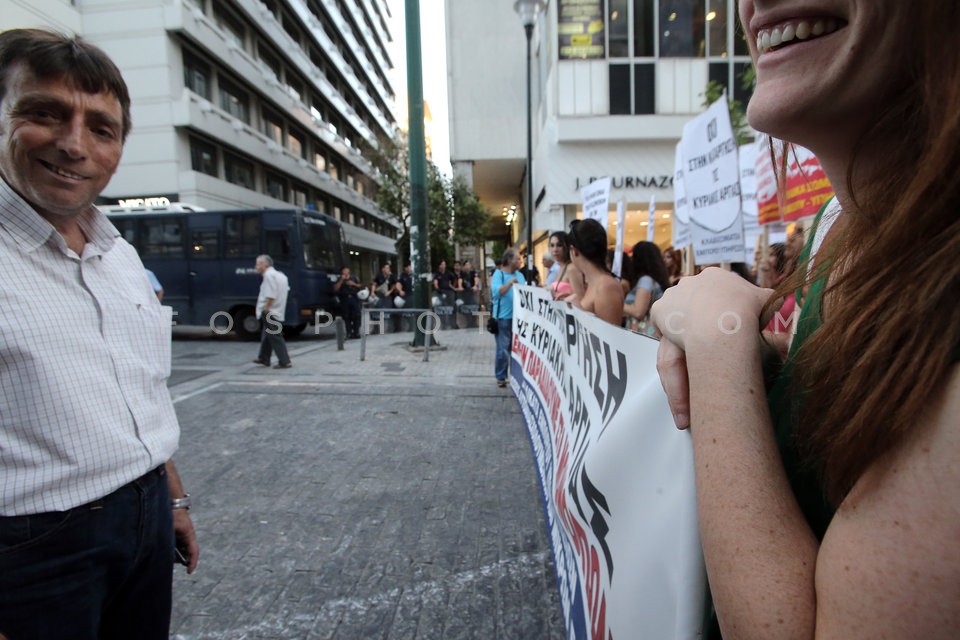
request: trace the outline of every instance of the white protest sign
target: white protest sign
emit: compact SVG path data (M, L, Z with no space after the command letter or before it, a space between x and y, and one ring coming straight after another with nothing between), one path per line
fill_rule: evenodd
M646 240L653 243L655 235L656 214L655 197L651 196L648 215L647 235Z
M689 122L684 127L681 143L684 173L684 187L690 211L695 258L698 264L726 262L740 262L744 260L744 247L740 195L740 181L737 142L731 125L725 92L722 97L711 105L706 111Z
M741 206L743 226L745 255L747 264L752 266L758 237L762 232L758 219L757 188L756 165L757 146L752 143L739 146L739 160L741 191Z
M689 209L684 187L684 176L681 144L677 143L675 151L674 183L674 214L672 220L671 237L673 247L680 249L692 243L690 227Z
M594 219L601 223L605 231L608 226L608 219L609 197L611 182L611 177L600 178L581 188L581 195L584 219Z
M567 634L570 639L668 638L672 640L698 640L702 634L706 581L697 518L692 445L689 431L676 430L656 370L657 340L616 327L563 302L556 302L539 287L515 286L511 379L529 434L542 489Z
M622 270L623 252L624 230L626 219L626 198L622 196L617 205L617 220L616 243L614 257L612 265L612 271L616 277L620 277Z

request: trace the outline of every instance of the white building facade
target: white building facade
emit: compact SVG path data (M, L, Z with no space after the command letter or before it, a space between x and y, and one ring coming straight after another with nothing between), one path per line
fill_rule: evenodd
M580 188L596 178L612 177L609 240L614 243L617 201L626 202L625 247L646 238L651 197L656 207L655 241L662 247L669 245L673 195L674 151L685 123L705 108L704 90L711 79L727 87L729 94L745 103L749 96L739 78L750 65L748 51L737 22L735 0L548 0L533 32L533 233L536 262L545 250L548 232L563 229L581 214ZM469 0L446 0L451 156L454 171L469 178L483 201L503 220L513 205L523 210L526 200L526 39L512 0L477 3ZM508 229L512 244L525 245L525 215Z
M102 195L101 204L187 203L208 209L301 207L323 211L342 221L353 269L371 277L381 260L394 256L399 223L375 204L378 174L363 150L377 147L379 138L395 136L395 96L389 81L389 9L386 0L141 0L125 2L110 0L0 0L0 29L41 26L79 34L104 49L119 66L131 90L133 126L120 167Z

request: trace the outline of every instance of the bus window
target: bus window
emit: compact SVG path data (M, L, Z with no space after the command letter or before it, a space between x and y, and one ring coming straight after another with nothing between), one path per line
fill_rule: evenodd
M304 258L306 268L333 272L340 269L342 260L339 249L340 245L339 229L333 225L312 217L304 216L302 225Z
M289 234L287 230L273 230L269 229L265 231L266 247L266 253L272 257L275 261L286 263L290 262L291 253L290 249Z
M226 233L225 238L225 255L231 257L256 257L259 253L260 225L259 214L229 215L224 217Z
M182 218L164 218L140 219L140 257L162 257L185 258L182 233Z
M111 221L120 233L123 238L129 243L134 246L137 246L135 235L135 220L131 219L112 219Z
M219 233L215 230L193 230L191 244L192 248L192 257L202 259L213 259L219 257Z

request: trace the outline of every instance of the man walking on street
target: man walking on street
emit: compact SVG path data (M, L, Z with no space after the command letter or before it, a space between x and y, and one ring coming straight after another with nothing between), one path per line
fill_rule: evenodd
M190 503L171 458L179 443L179 425L166 384L170 374L172 310L160 305L137 254L93 203L116 170L131 123L129 92L120 72L104 52L80 39L34 29L14 29L0 33L0 268L5 276L0 287L0 531L0 636L11 638L169 638L173 560L177 552L190 573L197 567L199 551L188 510Z
M273 369L286 369L292 367L282 331L289 288L287 276L273 267L273 259L268 255L261 255L256 258L255 269L262 276L262 280L256 308L256 317L261 320L261 338L259 355L253 362L265 366L269 366L272 352L276 352L279 363Z

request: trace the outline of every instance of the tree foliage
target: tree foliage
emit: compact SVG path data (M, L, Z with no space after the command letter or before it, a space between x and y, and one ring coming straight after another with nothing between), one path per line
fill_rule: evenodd
M752 131L747 123L745 107L739 100L728 97L731 124L738 144L742 145L752 140ZM715 81L709 81L704 94L704 107L708 106L721 98L726 85ZM755 79L755 69L751 66L737 77L745 90L753 86Z
M432 161L427 163L427 183L426 187L429 254L432 266L436 266L441 260L452 261L455 255L454 244L475 245L484 241L489 228L490 213L482 205L472 190L461 177L450 179L443 175ZM410 198L408 146L405 137L396 139L382 140L378 150L368 149L365 154L381 175L376 200L382 210L396 219L401 224L401 233L397 240L396 247L401 263L410 257Z

